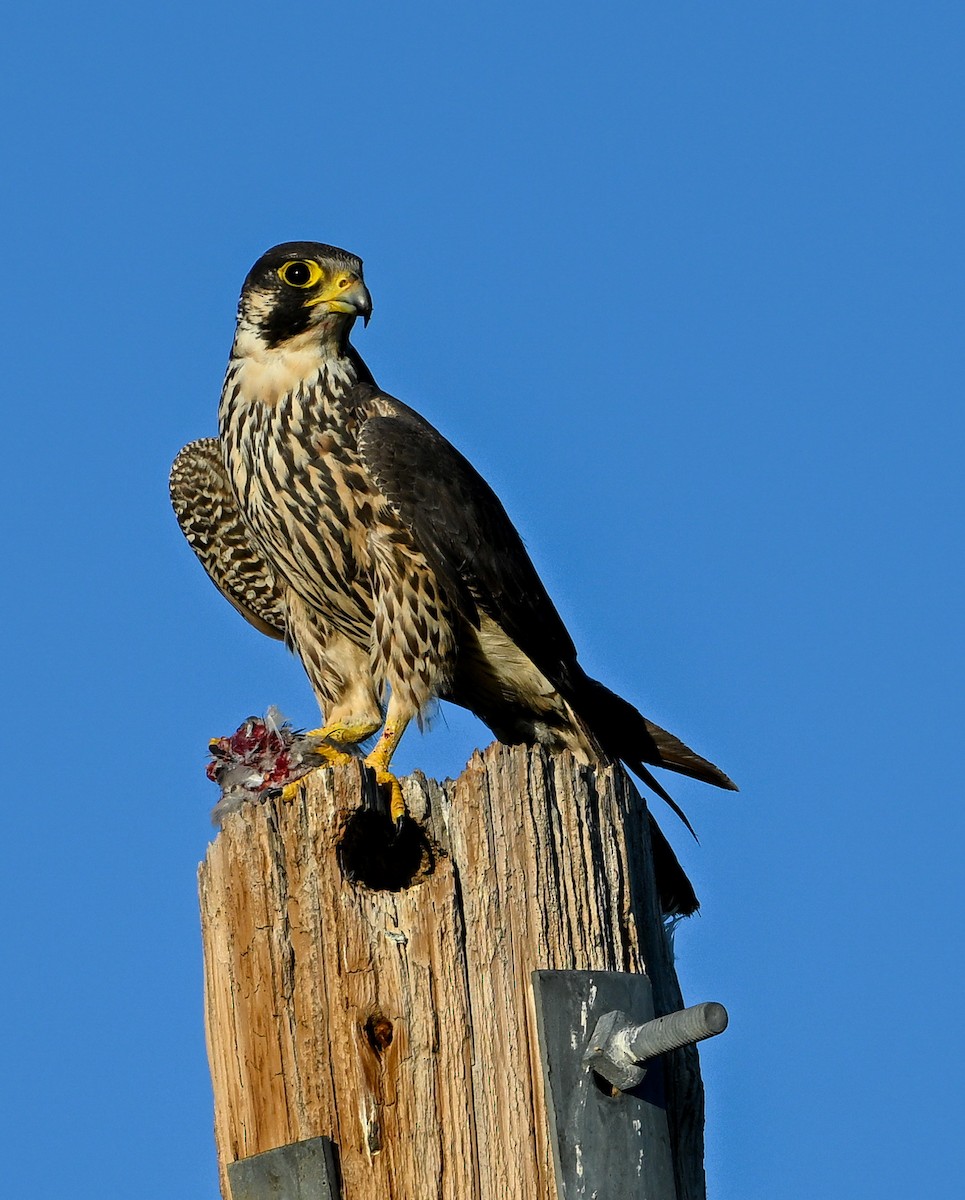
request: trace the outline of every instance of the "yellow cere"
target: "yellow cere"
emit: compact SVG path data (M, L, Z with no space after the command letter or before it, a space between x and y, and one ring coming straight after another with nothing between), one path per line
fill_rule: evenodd
M356 308L355 304L337 299L339 294L353 282L352 277L341 276L332 285L322 290L319 294L304 302L305 307L326 303L329 310L334 312L355 313Z

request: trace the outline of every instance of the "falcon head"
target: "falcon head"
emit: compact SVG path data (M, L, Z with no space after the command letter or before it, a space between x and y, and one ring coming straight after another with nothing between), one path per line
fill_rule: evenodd
M361 259L339 248L315 242L291 242L278 245L265 253L253 266L244 283L238 309L238 327L254 333L271 349L304 335L344 343L357 316L367 323L372 309L371 298L363 280Z

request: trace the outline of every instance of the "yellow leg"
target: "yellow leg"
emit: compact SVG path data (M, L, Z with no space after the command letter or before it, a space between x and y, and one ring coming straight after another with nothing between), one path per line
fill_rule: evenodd
M389 769L389 763L410 720L410 716L399 714L394 695L390 699L386 720L379 740L375 747L365 760L365 764L375 771L377 783L387 786L391 789L390 816L397 825L405 814L405 803L399 780Z

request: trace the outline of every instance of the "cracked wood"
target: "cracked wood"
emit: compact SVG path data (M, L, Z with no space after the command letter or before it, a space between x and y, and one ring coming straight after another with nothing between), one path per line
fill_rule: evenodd
M474 756L459 779L440 784L417 775L404 782L409 811L426 834L394 849L410 858L400 874L391 846L377 851L377 820L359 821L368 784L355 764L314 775L295 801L252 805L228 818L200 870L207 1040L215 1100L215 1134L225 1196L225 1163L321 1134L338 1144L346 1200L556 1200L529 974L537 968L647 971L659 1013L683 1005L653 888L645 804L621 771L581 768L569 755L495 745ZM703 1200L703 1100L695 1050L675 1051L668 1063L668 1110L675 1149L678 1200ZM378 889L380 871L393 890Z

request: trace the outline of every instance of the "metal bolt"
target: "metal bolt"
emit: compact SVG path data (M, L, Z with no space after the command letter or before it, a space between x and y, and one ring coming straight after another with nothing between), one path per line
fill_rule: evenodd
M646 1074L645 1062L671 1050L706 1039L722 1032L728 1024L728 1015L723 1005L715 1002L706 1002L641 1024L635 1022L626 1013L615 1011L604 1014L598 1021L583 1059L584 1064L621 1091L637 1086Z

